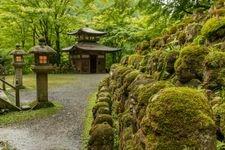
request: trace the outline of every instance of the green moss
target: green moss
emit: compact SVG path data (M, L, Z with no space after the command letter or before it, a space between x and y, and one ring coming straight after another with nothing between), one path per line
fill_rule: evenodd
M150 45L149 41L145 41L147 40L137 43L135 50L137 51L141 51L140 52L148 49Z
M103 87L103 86L107 86L106 87L110 84L109 83L110 78L109 77L105 77L105 78L101 80L98 87L99 87L99 89Z
M157 50L161 48L165 45L166 41L164 41L164 37L157 37L153 39L150 41L150 48L154 49L158 49Z
M113 126L113 119L111 115L107 114L101 114L99 115L98 115L94 121L94 125L99 124L101 124L105 122L108 123L112 128Z
M93 108L92 111L94 118L96 118L96 114L97 112L100 107L109 107L109 104L106 102L97 102Z
M108 102L106 103L111 104L111 98L107 97L99 97L97 100L97 102Z
M133 144L133 140L131 139L129 140L127 140L124 145L123 148L125 150L135 150L134 146L136 145Z
M141 106L148 104L148 102L149 98L161 90L167 87L172 87L173 85L173 84L167 81L158 81L153 83L147 84L143 86L137 91L138 95L138 99L139 105L143 105Z
M166 88L154 96L148 106L146 115L142 121L141 127L150 138L148 140L149 144L152 149L166 150L167 148L174 149L183 149L187 146L193 149L202 149L206 147L216 147L212 144L215 140L215 123L214 123L212 111L207 98L202 92L189 88L177 88L173 87L171 88Z
M158 72L162 71L162 70L165 65L164 59L165 59L167 52L162 50L156 50L154 51L153 51L149 54L148 59L148 61L146 65L147 66L146 68L151 75L155 72L157 71Z
M138 94L137 88L138 89L146 84L151 83L155 81L152 77L151 75L143 73L139 73L133 82L128 86L127 90L133 94L136 95Z
M186 39L187 42L192 42L194 38L198 35L199 35L200 32L202 27L199 23L190 23L192 24L188 24L185 29Z
M86 108L85 117L83 123L84 121L82 136L82 150L85 150L87 146L89 138L90 138L89 136L89 132L91 128L91 125L93 121L92 108L94 107L96 99L96 94L95 92L91 94L88 98L88 103Z
M173 74L175 72L174 68L174 64L177 59L179 55L179 51L177 50L171 50L167 52L165 58L164 57L165 60L164 61L166 65L166 68L165 68L168 73Z
M178 37L177 35L179 45L183 45L185 43L186 39L186 34L185 33L181 31L181 32L178 33Z
M98 117L98 115L105 114L111 114L111 112L109 108L110 107L100 107L97 111L95 116Z
M221 89L224 85L225 87L225 52L224 52L212 51L214 52L210 52L205 59L205 65L204 82L204 87L207 88L214 90L217 89Z
M115 69L111 70L112 72L112 79L118 80L117 79L121 77L122 77L126 74L133 70L132 68L123 66L121 65L117 65L117 66L113 68Z
M102 92L109 92L109 87L107 86L103 86L98 88L100 89L97 91Z
M100 149L105 150L112 149L113 147L113 142L114 132L112 127L107 123L101 123L103 124L98 124L93 127L92 128L90 134L90 138L88 144L88 149L93 150L98 150ZM108 148L103 148L106 147Z
M224 33L225 31L223 30L223 33L222 31L225 27L225 17L224 17L219 19L217 18L212 18L208 20L207 21L203 26L201 30L201 34L207 38L211 41L215 41L213 40L220 38L224 36Z
M113 64L110 69L112 71L114 71L117 67L122 66L121 64Z
M125 65L129 64L128 63L128 61L129 55L126 55L122 57L120 61L120 64Z
M176 61L174 66L175 68L175 72L180 82L184 83L188 82L193 79L198 79L201 81L202 81L203 73L204 60L209 51L206 47L202 46L194 45L190 45L185 47L180 51L180 53L179 57Z
M216 107L215 106L213 110L215 115L216 116L220 116L220 128L221 132L225 135L225 103L222 104Z
M129 127L133 125L134 121L133 117L129 112L129 110L125 111L124 113L120 114L119 122L120 126L121 129Z
M143 56L141 62L140 60L139 68L138 69L142 72L148 71L147 70L147 66L146 66L149 58L147 57L149 57L149 53Z
M206 38L203 36L201 35L199 35L193 40L193 44L199 45L203 45L205 41Z
M219 8L224 7L224 3L225 1L223 0L215 0L215 4L213 4L217 7L215 8Z
M214 52L210 52L206 57L205 60L205 64L207 68L215 69L218 68L224 68L225 66L225 52L213 51Z
M110 100L111 96L109 92L100 92L97 94L97 98L109 98Z
M150 83L140 87L140 88L135 92L139 94L137 94L137 98L138 102L136 110L137 114L137 118L140 120L144 117L146 110L146 108L149 102L150 97L151 97L158 92L163 89L167 87L171 87L174 85L167 81L158 81L156 82Z
M128 86L133 82L138 75L139 74L141 73L137 70L133 70L135 71L132 71L129 73L124 77L124 82L123 80L124 84L126 84Z
M177 26L172 26L171 28L170 26L168 33L171 34L175 34L177 30Z
M138 54L132 54L134 55L130 55L128 59L128 65L131 65L135 67L133 68L138 68L140 62L142 58L142 55Z

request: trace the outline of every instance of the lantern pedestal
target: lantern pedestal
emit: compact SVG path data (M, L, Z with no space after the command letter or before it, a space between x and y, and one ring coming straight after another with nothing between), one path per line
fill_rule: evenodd
M23 66L26 64L24 63L14 63L13 66L14 64L15 72L15 76L17 83L19 87L20 88L24 88L23 83Z
M36 82L37 96L37 100L36 104L33 108L33 109L37 109L42 108L54 106L51 102L48 101L48 72L52 70L53 70L53 66L49 64L49 58L51 54L56 53L56 51L50 47L46 45L45 39L46 38L43 37L39 38L39 45L32 47L29 51L29 52L34 54L35 65L31 67L34 72L36 72Z
M33 108L34 109L44 108L54 106L51 102L48 101L48 72L52 70L53 70L53 66L32 66L32 69L35 73L36 71L36 82L37 98L37 102Z

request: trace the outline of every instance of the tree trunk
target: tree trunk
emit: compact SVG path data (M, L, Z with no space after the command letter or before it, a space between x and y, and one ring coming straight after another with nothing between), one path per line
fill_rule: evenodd
M56 37L56 53L57 51L56 56L56 60L57 66L59 66L61 62L61 58L60 47L60 37L59 26L57 26L55 27Z

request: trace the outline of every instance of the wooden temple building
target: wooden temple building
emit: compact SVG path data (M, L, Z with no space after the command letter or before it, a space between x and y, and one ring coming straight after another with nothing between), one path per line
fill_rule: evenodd
M70 57L69 56L70 61L76 72L81 73L105 73L106 71L106 66L105 68L106 60L106 53L116 52L122 50L118 48L109 47L102 45L98 43L97 42L100 36L107 34L106 32L98 31L94 30L90 28L83 28L76 31L74 31L67 34L70 35L75 35L78 41L78 43L72 46L65 48L62 49L62 52L68 52Z

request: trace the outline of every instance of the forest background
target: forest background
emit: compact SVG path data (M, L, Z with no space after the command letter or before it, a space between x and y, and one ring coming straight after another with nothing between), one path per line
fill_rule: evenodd
M57 53L52 62L61 69L64 66L68 66L68 54L64 53L61 53L61 49L72 45L76 43L76 40L74 36L68 36L67 33L87 26L94 29L108 32L108 35L102 38L100 42L104 45L122 48L121 53L111 54L107 55L107 68L109 68L112 63L118 62L121 56L134 53L140 43L143 45L145 41L147 42L158 35L169 30L170 25L177 23L186 15L193 14L195 10L200 9L208 10L214 1L210 0L0 0L0 63L4 65L7 71L6 73L9 74L13 73L13 67L11 64L12 59L9 54L15 47L16 43L20 43L22 49L27 52L33 46L38 44L37 41L39 36L44 36L48 45L54 48ZM26 65L24 72L27 73L31 72L32 59L29 55L25 57Z

